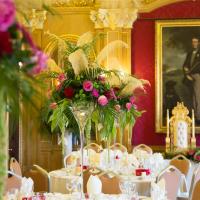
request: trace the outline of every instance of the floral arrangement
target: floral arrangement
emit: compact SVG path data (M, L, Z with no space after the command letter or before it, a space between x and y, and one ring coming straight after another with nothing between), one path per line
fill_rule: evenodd
M186 150L188 151L181 152L181 154L182 154L190 160L191 160L195 162L200 162L200 149L198 148L194 148L196 149L192 149ZM180 153L180 152L168 152L170 153L165 153L164 157L168 159L172 159L174 157L180 154Z
M20 110L19 101L21 102L26 100L31 101L31 96L36 94L35 85L39 83L34 76L40 73L46 66L47 56L40 50L36 46L33 42L29 34L22 25L17 22L16 17L16 8L12 0L1 0L0 3L0 67L0 100L1 104L0 111L0 144L1 148L0 155L0 200L3 198L2 196L4 180L4 176L6 175L7 161L7 139L6 122L5 115L6 111L12 112L18 115Z
M110 139L114 137L116 133L116 126L120 126L121 133L123 132L127 124L130 126L131 131L137 117L141 116L141 112L137 110L136 102L138 90L144 92L144 85L149 82L135 77L124 72L116 69L112 65L112 69L103 64L109 54L115 49L120 47L127 48L127 44L121 41L113 41L103 48L96 58L91 59L91 55L94 50L94 45L99 36L94 36L91 32L90 32L81 35L76 44L68 41L63 41L63 44L66 44L64 51L65 53L64 60L65 65L56 72L51 71L48 75L49 78L54 78L56 84L54 86L50 92L49 99L49 103L45 112L45 118L51 125L51 130L59 129L63 134L66 128L72 126L73 128L77 127L71 108L72 104L85 101L94 103L94 109L87 122L85 130L86 135L90 134L91 128L91 124L93 123L95 127L95 131L99 133L102 139Z

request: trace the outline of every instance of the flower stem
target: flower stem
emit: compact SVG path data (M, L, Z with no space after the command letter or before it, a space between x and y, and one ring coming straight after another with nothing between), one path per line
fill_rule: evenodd
M8 139L6 123L5 113L5 102L3 98L3 94L1 92L0 95L0 104L1 102L0 111L0 200L3 200L4 185L6 177L7 163L7 147L8 143L7 139Z

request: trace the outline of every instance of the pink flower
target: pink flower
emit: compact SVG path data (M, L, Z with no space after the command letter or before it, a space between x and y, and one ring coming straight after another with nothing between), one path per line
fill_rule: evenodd
M102 95L98 98L98 104L102 106L104 106L108 104L108 100L106 96Z
M48 59L47 55L45 55L42 51L38 50L36 50L35 55L32 59L32 60L36 62L36 65L31 71L32 74L38 74L46 68L47 64L47 59Z
M57 108L57 104L58 103L54 102L50 104L50 108L53 110Z
M109 100L114 99L116 100L118 98L116 96L113 88L109 89L111 90L105 92L105 95Z
M106 81L105 76L106 75L102 74L98 76L98 80L102 83L105 83L105 79Z
M118 112L119 112L121 108L122 107L118 104L114 106L115 110Z
M8 28L14 24L15 20L15 16L16 12L14 4L15 3L11 0L0 0L0 31L4 32L8 30Z
M135 100L134 96L131 96L129 99L130 103L133 104L134 104Z
M62 85L60 82L56 85L56 90L59 91L61 89Z
M193 156L195 154L195 150L192 149L188 151L188 155Z
M125 104L127 105L126 106L127 110L130 110L132 108L132 104L129 102Z
M83 89L88 92L88 91L92 91L93 89L93 85L91 81L90 81L87 80L83 82Z
M24 28L21 24L17 23L17 26L20 31L21 31L23 36L26 41L31 47L31 48L35 50L36 49L37 49L35 44L34 43L30 34L25 28L25 26Z
M195 158L197 161L200 161L200 155L196 155Z
M58 75L58 80L62 83L65 79L66 81L66 77L64 73L62 73Z
M92 91L92 96L98 98L99 96L99 91L98 90L94 88Z

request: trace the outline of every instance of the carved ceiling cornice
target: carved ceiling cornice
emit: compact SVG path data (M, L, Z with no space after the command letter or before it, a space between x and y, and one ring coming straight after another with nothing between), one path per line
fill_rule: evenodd
M140 6L139 12L150 12L160 7L174 3L184 1L189 1L187 0L142 0L141 7Z

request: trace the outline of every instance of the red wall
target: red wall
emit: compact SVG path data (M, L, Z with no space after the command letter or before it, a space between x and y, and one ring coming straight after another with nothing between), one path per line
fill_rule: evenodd
M140 13L137 21L134 23L132 33L132 73L136 74L141 78L149 80L151 84L151 88L147 90L147 97L142 97L138 103L140 108L146 110L142 117L138 120L134 128L133 134L134 134L132 143L135 145L142 143L149 145L165 145L165 135L155 133L155 70L155 20L158 19L191 19L195 19L200 18L200 0L194 1L188 1L171 4L160 8L155 10L150 13ZM198 143L200 146L200 136L198 136Z

